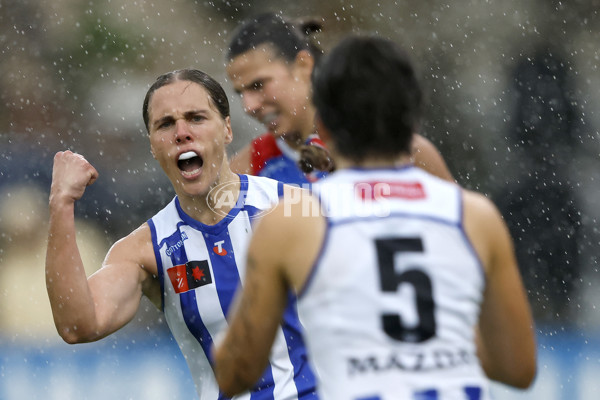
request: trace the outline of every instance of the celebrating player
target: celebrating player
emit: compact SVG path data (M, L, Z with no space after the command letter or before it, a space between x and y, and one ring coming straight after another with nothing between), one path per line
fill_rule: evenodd
M46 264L47 288L58 333L68 344L98 340L118 330L133 318L140 304L141 295L145 295L164 311L167 322L190 368L200 400L216 400L221 398L212 370L210 349L213 340L227 325L225 318L244 271L242 265L254 220L278 201L280 195L300 190L267 178L233 174L229 167L225 148L233 139L226 93L215 80L199 70L180 70L160 76L147 92L143 107L143 116L149 135L151 152L171 182L176 195L169 204L137 229L113 245L99 271L86 278L75 237L74 208L88 186L98 178L98 172L81 155L66 151L55 155L50 200L50 222ZM307 363L295 308L291 304L279 328L269 365L264 365L262 379L242 398L249 399L251 395L266 399L314 399L314 377Z

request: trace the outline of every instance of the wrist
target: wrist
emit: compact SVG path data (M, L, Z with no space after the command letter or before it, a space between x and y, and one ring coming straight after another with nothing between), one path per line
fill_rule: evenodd
M68 210L70 209L74 209L75 200L71 197L59 194L51 193L49 199L49 206L50 210L59 210L64 209Z

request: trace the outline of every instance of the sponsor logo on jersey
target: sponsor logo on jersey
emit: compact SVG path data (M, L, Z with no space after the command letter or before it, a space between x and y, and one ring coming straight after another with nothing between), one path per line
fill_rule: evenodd
M223 248L224 240L219 241L214 243L213 251L217 254L221 256L227 255L227 251Z
M358 197L364 200L379 200L385 198L398 198L410 200L415 200L424 199L426 196L423 186L420 182L385 182L374 181L370 182L363 182L356 184L356 193Z
M181 236L180 234L181 239L166 249L166 255L169 256L182 247L183 247L184 243L183 242L189 238L185 232L181 232Z
M212 278L208 262L209 261L203 260L201 261L190 261L184 264L174 266L168 269L167 271L176 293L183 293L197 288L212 283Z
M361 357L351 357L347 358L347 367L348 375L353 376L358 374L377 373L388 372L394 370L400 371L421 372L452 368L456 368L464 365L476 363L476 356L470 351L466 349L437 349L435 350L399 353L390 353L386 355L368 355Z

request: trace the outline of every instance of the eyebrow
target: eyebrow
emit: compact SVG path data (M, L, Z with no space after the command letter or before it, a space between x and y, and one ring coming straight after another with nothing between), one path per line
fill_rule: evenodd
M250 89L254 87L259 83L264 85L269 79L268 77L260 77L255 79L247 84L243 85L241 89L239 88L234 88L234 91L239 95L241 95L243 91L245 91Z
M196 115L203 115L208 114L208 110L204 109L196 109L198 110L194 110L186 111L183 115L186 120ZM163 124L165 122L171 122L175 120L172 115L166 115L156 120L152 123L152 127L156 128Z

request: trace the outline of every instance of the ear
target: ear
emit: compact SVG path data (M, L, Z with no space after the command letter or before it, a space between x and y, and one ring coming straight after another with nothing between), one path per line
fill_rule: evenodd
M225 144L229 144L232 142L233 138L233 134L231 126L231 121L229 116L225 118L224 124Z
M309 51L305 50L300 50L296 55L294 62L295 66L302 76L310 80L311 75L315 64L315 59L313 55Z

